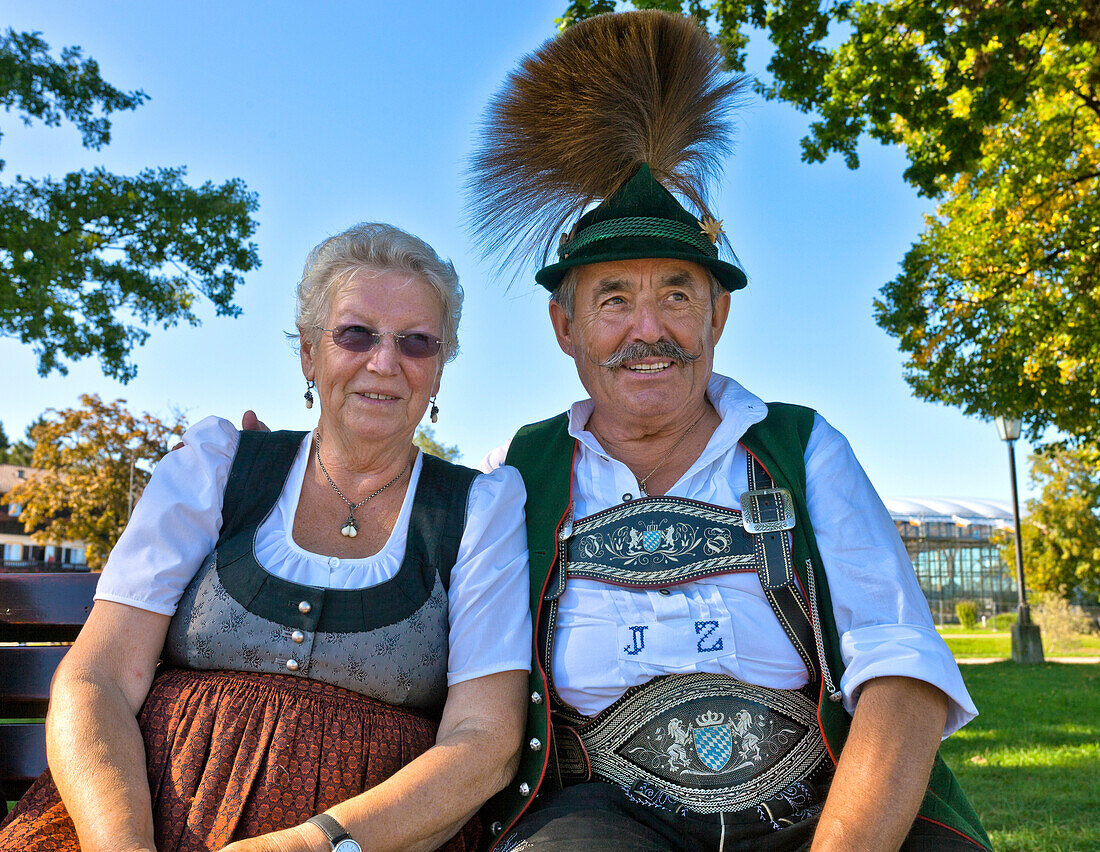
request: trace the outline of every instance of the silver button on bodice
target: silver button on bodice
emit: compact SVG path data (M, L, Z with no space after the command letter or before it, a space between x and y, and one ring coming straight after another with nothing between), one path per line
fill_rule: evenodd
M308 614L312 609L311 604L307 601L301 601L298 605L298 609L300 613L304 614Z
M520 795L525 797L530 794L530 786L525 782L521 782L518 788Z
M536 752L542 749L542 742L537 738L532 738L529 742L529 747L532 751Z
M287 669L292 672L295 672L299 670L299 663L294 659L288 659L285 664Z
M541 704L542 700L542 696L538 691L531 693L531 702L534 704Z
M305 634L300 630L294 630L291 635L292 640L296 643L300 644L304 642L305 638Z

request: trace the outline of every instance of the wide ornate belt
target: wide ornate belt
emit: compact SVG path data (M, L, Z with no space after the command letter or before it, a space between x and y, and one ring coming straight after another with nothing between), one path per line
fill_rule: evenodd
M716 574L755 570L756 564L752 537L743 527L741 512L681 498L654 497L623 504L576 521L566 551L566 571L568 578L587 578L635 588L655 588L687 582Z
M562 719L554 724L554 739L561 780L564 785L590 780L607 780L651 799L657 796L665 804L702 813L741 811L771 801L789 788L814 776L825 760L826 748L818 727L816 701L810 690L778 690L747 684L725 675L701 673L661 677L627 691L617 702L586 723L577 726Z

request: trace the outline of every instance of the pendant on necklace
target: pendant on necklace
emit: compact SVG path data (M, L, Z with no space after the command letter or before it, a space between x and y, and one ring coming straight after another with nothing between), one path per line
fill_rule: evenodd
M357 536L357 523L353 515L351 513L341 529L341 533L343 536L353 538Z

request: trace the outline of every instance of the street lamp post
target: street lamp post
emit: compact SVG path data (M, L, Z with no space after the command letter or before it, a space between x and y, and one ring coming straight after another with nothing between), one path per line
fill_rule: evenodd
M1013 661L1019 663L1042 663L1044 659L1040 630L1039 626L1031 621L1029 607L1026 600L1022 542L1014 445L1021 433L1021 419L999 414L994 419L1001 439L1008 444L1014 523L1015 562L1018 594L1018 619L1011 631L1011 653Z
M129 477L128 500L127 522L128 524L132 514L133 502L134 463L135 461L134 451L131 447L129 451Z
M128 524L132 514L134 503L134 474L135 466L140 462L155 464L155 459L137 455L137 451L141 448L140 440L135 446L127 446L129 457L129 476L127 522ZM162 452L170 451L177 448L182 442L182 436L178 434L171 434L167 440L167 444ZM142 468L147 474L152 471Z

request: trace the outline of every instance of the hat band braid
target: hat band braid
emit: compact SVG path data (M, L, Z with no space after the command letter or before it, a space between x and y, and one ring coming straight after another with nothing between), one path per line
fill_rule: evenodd
M718 258L719 254L717 246L711 243L701 229L694 229L686 224L666 219L651 217L626 217L596 223L582 230L571 240L562 245L558 253L561 258L568 258L569 254L598 241L622 237L644 237L667 238L686 243L712 258Z

